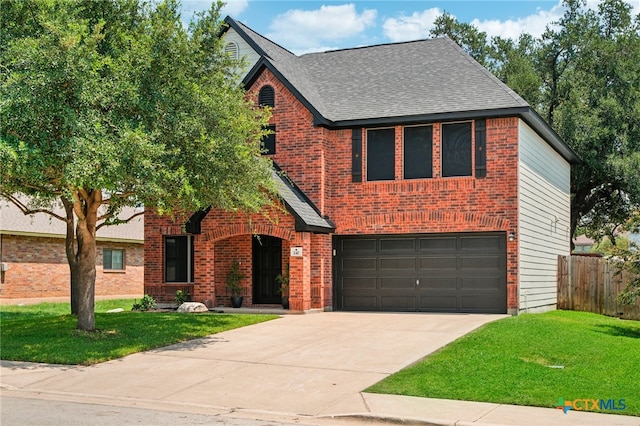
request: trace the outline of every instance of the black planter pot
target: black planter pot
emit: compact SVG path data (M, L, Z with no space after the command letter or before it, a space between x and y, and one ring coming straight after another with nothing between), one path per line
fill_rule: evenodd
M243 296L231 296L231 303L233 308L240 308L242 305L243 300Z
M289 309L289 298L287 295L286 297L282 297L282 305L283 309Z

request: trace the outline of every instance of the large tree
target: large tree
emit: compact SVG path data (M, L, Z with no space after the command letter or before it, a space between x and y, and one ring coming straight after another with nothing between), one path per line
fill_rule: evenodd
M176 211L192 211L210 206L233 210L257 211L272 200L271 160L260 156L260 142L268 112L252 106L232 72L240 65L225 55L219 36L221 25L219 17L220 3L216 3L186 28L181 20L178 2L170 0L150 4L139 0L3 0L0 18L0 64L0 195L19 206L25 214L44 212L66 223L66 252L71 274L71 311L77 314L79 330L95 330L94 297L96 270L96 231L101 227L130 220L119 215L125 206L143 206L169 214ZM55 205L62 206L65 214L56 214ZM29 202L23 204L20 194L28 196Z
M564 0L565 12L561 19L551 24L539 39L523 33L517 41L496 37L487 42L486 34L469 24L460 23L447 13L436 20L432 35L447 35L457 42L471 55L522 96L580 156L582 163L572 166L571 189L571 236L579 229L596 238L609 237L613 242L615 234L640 204L640 86L640 16L632 17L630 5L622 0L601 0L596 11L587 9L585 0Z

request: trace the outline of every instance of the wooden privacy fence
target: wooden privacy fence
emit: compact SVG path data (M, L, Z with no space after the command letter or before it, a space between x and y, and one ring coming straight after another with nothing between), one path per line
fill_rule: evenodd
M558 309L592 312L600 314L628 319L640 320L640 301L633 305L624 305L618 301L618 295L624 290L632 275L629 271L621 270L618 263L601 257L575 256L558 256Z

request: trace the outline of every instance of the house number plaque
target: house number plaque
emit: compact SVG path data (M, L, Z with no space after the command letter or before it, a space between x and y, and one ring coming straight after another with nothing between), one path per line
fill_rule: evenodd
M303 253L302 247L291 247L290 251L290 255L293 257L302 257Z

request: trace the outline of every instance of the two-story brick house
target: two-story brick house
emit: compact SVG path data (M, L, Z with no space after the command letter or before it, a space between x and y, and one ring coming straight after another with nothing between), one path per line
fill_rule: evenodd
M147 211L145 217L145 291L169 299L176 288L189 284L195 299L211 306L229 306L224 281L233 261L240 261L247 306L261 306L280 303L276 275L289 270L291 310L321 309L391 311L498 312L541 311L556 307L556 256L569 253L570 164L579 159L526 102L446 38L363 47L297 56L229 17L224 35L228 53L246 58L250 68L242 75L244 84L257 104L273 107L272 135L264 141L267 154L287 175L274 174L287 210L270 209L266 215L242 216L214 210L170 220Z

